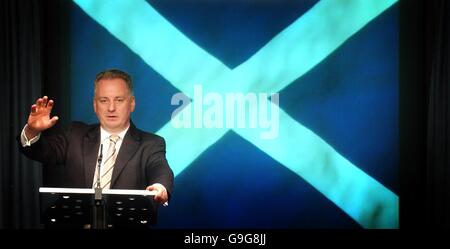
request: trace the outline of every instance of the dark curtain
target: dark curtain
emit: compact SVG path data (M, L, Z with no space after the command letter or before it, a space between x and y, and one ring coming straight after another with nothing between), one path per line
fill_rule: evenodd
M449 75L450 63L449 65L450 55L449 45L450 39L450 15L449 17L450 6L447 0L434 1L430 7L432 15L429 21L432 25L429 50L431 56L430 63L428 113L427 126L427 180L426 178L427 211L428 225L431 227L437 227L450 228L450 103L449 99L450 95L450 80Z
M26 123L28 109L33 100L40 95L42 84L42 68L41 63L42 57L41 48L41 27L39 6L38 1L0 1L2 42L1 47L1 54L2 62L0 74L3 80L1 94L2 105L1 118L1 149L0 153L1 165L1 193L0 197L1 209L0 223L2 228L35 228L38 224L38 193L37 189L41 184L41 169L38 164L27 159L20 155L16 147L15 137Z
M449 144L450 140L449 127L450 114L449 109L449 87L450 81L448 77L449 63L449 24L450 20L449 11L449 4L447 0L424 1L420 0L400 1L400 120L400 228L450 228L450 177Z
M18 152L16 138L26 123L31 105L39 97L43 95L51 96L59 105L54 107L53 114L61 116L68 113L70 100L68 99L67 62L68 58L63 51L67 51L67 17L69 1L9 0L1 0L0 5L0 56L1 60L0 71L2 78L0 95L2 102L0 114L0 141L1 145L0 156L1 177L0 190L0 228L39 228L39 207L38 188L43 185L43 169L40 164L27 159ZM70 118L66 118L57 124L55 131L60 130ZM46 177L44 183L49 182L53 179Z

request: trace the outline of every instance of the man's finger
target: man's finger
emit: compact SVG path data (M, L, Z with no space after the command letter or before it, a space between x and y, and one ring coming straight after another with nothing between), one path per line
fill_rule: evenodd
M42 102L42 106L45 107L46 107L48 101L48 97L46 96L45 95L42 99L43 101Z
M35 113L37 111L37 107L36 104L33 104L31 107L31 113Z
M163 200L163 196L159 195L155 195L154 199L155 201L162 202Z
M53 108L54 102L53 100L49 100L47 106L50 110Z
M59 117L57 116L55 116L50 119L51 126L55 125L56 123L59 119Z
M43 100L44 99L40 98L36 101L36 105L38 108L42 107Z
M163 203L167 201L168 197L167 196L164 192L165 191L161 191L161 192L154 196L154 199L155 201Z

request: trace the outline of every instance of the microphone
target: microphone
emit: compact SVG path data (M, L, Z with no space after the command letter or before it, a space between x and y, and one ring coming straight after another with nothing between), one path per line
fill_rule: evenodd
M102 154L103 148L103 144L100 144L100 153L97 160L98 166L97 170L98 170L95 190L94 191L94 204L96 204L92 206L92 224L94 229L105 229L106 227L106 219L105 202L102 198L102 191L100 183L100 168L102 160L103 155Z
M97 161L98 165L97 175L96 188L100 188L101 187L100 182L100 174L101 176L100 169L102 161L103 153L103 144L100 144L100 153Z

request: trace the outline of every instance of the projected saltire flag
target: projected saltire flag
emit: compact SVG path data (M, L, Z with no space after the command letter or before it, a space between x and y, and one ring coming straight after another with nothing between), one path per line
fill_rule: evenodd
M105 1L73 0L82 10L140 57L149 66L182 92L192 98L195 84L202 84L204 92L228 93L233 92L279 92L327 58L333 52L375 18L393 5L396 0L354 0L344 1L322 0L285 28L248 59L235 68L230 68L202 48L181 32L154 9L151 4L143 0L109 0ZM229 132L234 132L308 182L362 226L366 228L398 228L398 196L355 165L338 152L322 138L280 109L279 124L280 131L277 139L265 140L260 138L261 129L241 128L222 129L174 128L169 121L156 132L167 140L168 160L176 176L187 169L192 162ZM270 108L279 108L272 103Z

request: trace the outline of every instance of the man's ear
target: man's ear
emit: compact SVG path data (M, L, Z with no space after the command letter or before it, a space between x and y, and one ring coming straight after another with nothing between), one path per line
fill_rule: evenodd
M95 113L97 113L97 103L94 97L93 100L93 108Z
M131 112L134 112L135 108L135 97L133 96L131 96Z

